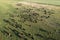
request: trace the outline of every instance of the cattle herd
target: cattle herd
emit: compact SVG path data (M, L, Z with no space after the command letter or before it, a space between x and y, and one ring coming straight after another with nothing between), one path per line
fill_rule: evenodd
M16 10L18 10L20 13L16 13L16 14L9 14L9 18L6 19L3 19L4 23L6 23L7 25L10 25L6 27L5 25L3 30L0 30L3 33L3 35L5 35L6 37L13 37L13 34L19 38L19 40L36 40L34 36L38 37L38 38L43 38L43 40L57 40L49 35L51 35L53 36L53 34L47 30L41 28L39 28L39 30L36 31L43 32L46 33L48 35L48 37L41 34L39 33L33 33L33 34L29 32L27 32L25 30L28 30L26 28L25 29L23 25L29 26L29 27L34 27L31 25L30 24L28 25L28 24L23 24L27 22L36 23L37 24L39 21L43 21L44 19L49 19L53 13L54 14L53 11L51 12L48 9L47 10L43 8L41 8L39 11L42 9L43 10L42 13L39 12L36 12L36 10L35 9L29 8L29 9L19 9L19 8L16 8ZM19 10L22 10L22 11L19 11ZM43 14L42 16L41 14ZM39 40L39 39L36 39ZM18 18L16 19L16 18ZM12 34L12 33L14 33ZM38 10L38 9L37 9ZM47 10L48 10L48 11ZM21 14L20 14L21 13ZM32 29L33 30L33 29ZM17 40L18 40L18 39Z

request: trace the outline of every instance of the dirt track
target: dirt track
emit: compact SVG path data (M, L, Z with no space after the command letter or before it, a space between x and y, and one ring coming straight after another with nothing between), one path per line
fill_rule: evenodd
M60 6L56 6L50 5L40 4L36 3L24 2L19 2L16 4L22 4L29 5L30 6L39 8L40 7L52 9L60 9Z

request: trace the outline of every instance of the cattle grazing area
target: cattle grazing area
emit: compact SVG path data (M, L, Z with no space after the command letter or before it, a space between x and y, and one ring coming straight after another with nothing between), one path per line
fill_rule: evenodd
M1 1L0 8L0 40L60 40L60 7L55 5L55 6L52 7L50 4L50 6L48 5L47 7L45 6L44 7L42 3L42 8L40 2L38 2L39 0L38 1L34 0L36 1L32 0L34 1L30 0L31 1L27 0L25 1L27 2L21 2L21 0L19 4L18 2L19 0L14 1L14 0L9 1L7 0L6 1L2 2L4 1ZM28 3L30 2L33 4ZM26 0L24 0L22 0L24 1ZM43 4L45 5L47 4ZM38 6L39 5L41 6Z

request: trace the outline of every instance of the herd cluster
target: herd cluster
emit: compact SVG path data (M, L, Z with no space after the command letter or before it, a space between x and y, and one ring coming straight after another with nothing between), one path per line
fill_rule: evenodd
M43 38L43 40L57 40L49 35L52 35L53 36L53 34L52 34L53 33L48 31L48 30L44 30L45 29L39 28L39 30L36 30L42 32L46 33L48 36L45 37L45 36L39 33L34 33L32 34L32 33L29 33L24 30L28 30L26 28L24 28L23 24L27 26L27 24L24 24L27 21L32 23L38 23L39 21L43 21L44 19L47 19L50 18L51 15L54 14L53 11L52 12L43 8L42 9L39 9L39 10L38 9L35 10L35 9L30 8L28 9L26 8L25 9L23 8L24 9L16 8L17 11L21 13L16 13L16 14L9 14L9 18L8 19L3 19L4 22L5 22L7 25L10 25L6 27L5 25L3 30L0 30L3 33L3 35L5 35L6 37L13 37L13 34L19 38L19 40L36 40L34 36L38 37L38 38ZM44 10L40 13L40 10ZM31 27L32 25L28 25L29 26ZM38 11L36 12L36 10L38 10ZM34 30L33 28L32 30ZM12 34L12 32L14 33ZM43 15L40 15L43 14ZM12 39L9 39L12 40ZM17 39L18 40L18 39ZM38 40L38 39L37 39Z

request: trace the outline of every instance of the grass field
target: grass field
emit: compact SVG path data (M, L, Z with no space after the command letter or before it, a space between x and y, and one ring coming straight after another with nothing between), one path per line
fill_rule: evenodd
M60 0L3 0L3 2L7 2L8 1L12 2L17 1L15 2L19 1L22 1L33 2L45 4L57 5L59 5L60 7ZM0 0L0 2L1 2L1 1Z
M52 6L53 5L54 7L54 4L56 7L60 7L60 2L60 0L0 0L0 40L60 40L60 8L56 9L58 8L53 8L49 9L49 7L38 7L40 8L29 6L30 5L20 4L19 5L16 3L20 2L25 1L23 2L28 2L29 3L30 2L40 4L46 4L44 5L49 4ZM59 6L57 6L55 5L59 5Z

